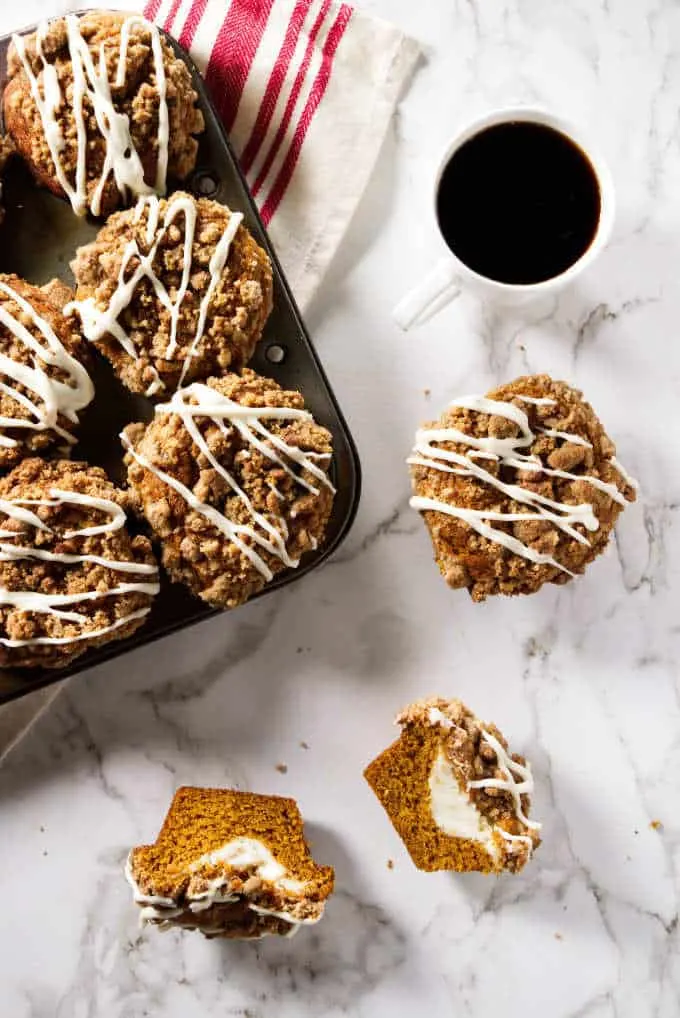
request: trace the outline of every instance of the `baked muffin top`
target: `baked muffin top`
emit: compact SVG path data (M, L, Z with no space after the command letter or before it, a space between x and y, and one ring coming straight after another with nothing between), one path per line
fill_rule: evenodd
M46 292L15 276L0 274L0 469L9 469L26 456L46 453L56 448L63 452L75 444L79 413L93 400L94 388L86 368L89 352L73 323L68 321L53 301L61 300L54 282Z
M62 667L88 649L129 635L144 623L158 589L158 569L148 538L131 535L126 526L129 497L113 486L102 469L71 461L46 462L37 458L26 460L0 482L0 665Z
M451 403L438 422L427 424L417 432L414 450L410 458L414 494L410 504L424 514L440 569L450 587L467 587L474 601L482 601L487 595L533 593L546 582L563 583L580 573L605 548L617 517L627 503L635 500L636 485L615 458L615 447L594 412L579 391L546 375L522 377L483 396L465 396Z
M77 285L77 300L66 309L79 315L84 334L108 357L121 380L130 390L152 396L166 396L182 385L230 370L239 370L251 358L272 306L272 272L269 258L242 223L243 216L219 203L177 191L168 199L140 198L135 208L112 215L92 243L79 249L72 266Z
M188 69L163 38L157 28L140 16L95 10L81 16L69 15L40 25L36 31L24 37L15 34L8 55L8 79L4 96L5 127L39 183L61 196L68 197L76 214L105 215L141 194L165 193L169 176L184 180L194 167L198 148L195 136L205 127Z
M233 607L244 602L284 569L298 566L302 554L317 548L323 537L335 493L328 476L332 450L330 433L314 421L298 392L282 390L275 382L246 369L241 377L233 374L178 390L170 402L156 408L156 416L149 425L131 425L123 432L129 483L151 528L160 540L164 566L173 580L187 584L191 590L210 604L220 607Z

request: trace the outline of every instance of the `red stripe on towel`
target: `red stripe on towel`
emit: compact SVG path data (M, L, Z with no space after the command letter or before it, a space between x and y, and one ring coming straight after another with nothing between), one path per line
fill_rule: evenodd
M218 34L206 72L205 79L225 128L229 132L233 125L244 85L267 23L274 0L233 0Z
M179 44L186 50L189 50L194 40L195 35L209 0L195 0L191 8L178 39Z
M271 72L258 113L249 138L240 156L240 161L243 172L248 173L267 133L300 36L305 17L309 9L309 0L297 0L282 43L281 49Z
M316 40L331 5L331 0L323 0L320 10L310 31L305 56L296 76L282 119L264 163L252 187L253 196L256 196L261 189L273 162L283 141L308 70L314 50Z
M174 20L182 0L173 0L170 10L165 20L163 27L166 32L170 32L172 29Z
M261 214L264 224L268 225L276 211L286 191L296 166L310 125L326 91L331 76L334 57L352 15L352 8L343 4L329 33L324 46L322 64L318 72L306 104L295 131L291 145L274 184L261 209Z
M151 0L145 7L143 11L143 15L149 20L153 20L156 16L161 5L162 0Z

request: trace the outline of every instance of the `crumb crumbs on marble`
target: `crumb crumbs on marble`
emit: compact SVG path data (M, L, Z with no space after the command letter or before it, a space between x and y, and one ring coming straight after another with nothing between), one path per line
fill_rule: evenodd
M42 824L40 827L40 831L41 833L45 833L45 828Z
M388 859L387 862L387 867L390 871L394 869L394 862L392 859Z
M429 398L431 394L431 390L430 388L426 388L424 389L423 390L423 394L426 399L430 399Z
M558 932L554 932L554 938L557 940L562 941L564 938L562 934Z
M281 774L287 774L288 770L287 764L283 763L278 763L275 769Z
M655 819L650 822L649 827L655 831L659 831L663 830L663 824L659 819Z
M300 741L299 745L301 749L305 750L309 750L310 748L309 744L308 743L304 741Z

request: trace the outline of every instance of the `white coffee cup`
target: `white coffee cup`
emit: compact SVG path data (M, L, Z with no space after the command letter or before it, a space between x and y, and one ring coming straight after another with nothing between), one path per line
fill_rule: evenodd
M592 140L586 139L582 131L560 117L539 109L527 107L514 107L491 112L473 121L460 132L448 146L441 161L434 181L433 208L441 250L440 257L428 275L394 309L393 316L398 325L405 331L423 324L437 313L467 287L483 298L504 305L516 305L554 293L569 284L592 263L609 239L615 215L615 202L613 182L604 158ZM553 128L571 140L587 157L595 173L600 193L600 213L597 228L591 243L581 256L563 272L551 278L532 284L504 283L484 276L470 268L451 251L439 229L436 204L442 176L454 154L468 140L489 127L508 122L530 122Z

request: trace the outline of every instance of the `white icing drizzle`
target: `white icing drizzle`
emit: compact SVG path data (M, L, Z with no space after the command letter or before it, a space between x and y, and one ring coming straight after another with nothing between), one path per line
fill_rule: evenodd
M136 592L153 597L159 592L158 569L154 564L119 561L96 555L48 551L44 549L17 543L16 539L25 532L2 528L0 535L0 563L34 559L68 565L88 562L102 566L115 572L140 574L155 578L147 581L122 582L106 590L97 589L71 594L49 594L36 591L11 591L0 588L0 607L7 607L26 612L49 615L61 620L81 624L88 621L87 616L69 609L78 604ZM90 535L118 531L125 521L125 512L112 500L51 487L48 499L32 499L0 500L0 511L12 519L47 533L56 533L26 506L48 506L67 505L88 506L109 514L109 520L103 524L69 531L58 535L61 540L73 539ZM37 645L64 645L101 636L116 630L132 621L143 618L150 610L150 606L132 612L109 625L95 630L85 630L72 636L56 637L36 637L24 640L0 637L0 644L12 648Z
M213 454L195 422L195 418L209 418L225 435L229 433L225 423L237 430L246 441L279 466L299 485L315 495L320 489L294 472L289 463L298 465L331 491L335 490L325 472L303 450L288 444L268 430L263 420L313 420L309 412L289 407L245 407L202 383L195 383L174 393L170 402L156 407L156 414L177 414L182 420L192 440L248 511L255 525L235 523L216 508L201 501L185 485L156 466L140 452L134 449L124 433L120 435L124 447L138 463L180 494L191 508L202 515L239 550L268 582L274 575L256 547L276 557L287 567L296 568L300 562L289 555L286 544L289 533L284 516L274 516L275 524L255 509L247 494Z
M19 307L22 314L27 316L40 334L40 340L11 312L6 302L0 303L0 323L32 354L32 365L21 363L0 352L0 375L9 380L0 382L0 391L9 396L32 415L29 419L0 416L0 429L13 428L37 431L54 430L69 446L77 442L72 434L58 423L59 414L74 424L78 424L78 412L90 403L94 395L94 386L86 370L65 348L48 322L38 314L31 304L6 282L0 280L0 291ZM18 440L0 433L0 447L13 448L19 445ZM61 370L67 377L65 382L49 375L45 367ZM19 391L12 383L20 385L33 394L35 399Z
M456 727L455 723L449 718L438 708L434 707L430 707L428 710L428 720L430 725L437 726L447 729L451 729Z
M535 397L525 394L515 394L515 398L517 398L524 402L539 406L545 406L556 405L556 400L548 397Z
M492 788L502 790L509 793L512 798L516 817L525 827L535 830L540 830L541 824L530 820L524 813L521 801L521 794L530 795L534 789L534 784L530 766L520 764L512 759L500 742L490 733L482 728L482 736L484 740L495 752L497 759L497 766L504 773L504 778L485 778L468 782L468 790ZM515 776L521 778L519 782L515 781Z
M515 835L508 832L499 826L495 828L497 832L503 839L511 844L516 843L522 843L527 845L528 853L528 858L532 857L534 849L534 843L531 837L527 835Z
M96 342L108 334L113 336L131 359L139 361L139 352L117 319L128 305L139 283L145 278L149 281L158 300L170 315L170 338L163 356L168 361L175 355L178 343L177 335L182 307L188 289L193 262L192 253L198 219L196 202L188 195L179 193L168 200L161 224L159 199L155 196L141 197L135 207L134 220L138 224L147 210L146 239L149 250L143 255L136 240L129 241L124 250L116 287L105 310L99 308L94 297L71 302L63 309L66 315L75 310L81 318L83 333L89 341ZM243 219L242 213L233 212L214 251L208 267L209 281L199 306L196 328L182 365L179 386L183 383L204 332L210 304L227 262L233 240ZM174 300L152 267L159 246L178 215L184 216L184 238L182 276ZM153 379L146 395L152 395L166 387L152 365ZM128 272L134 262L137 267Z
M436 511L462 520L483 537L503 546L513 553L537 564L550 565L571 576L572 572L548 554L540 552L508 533L489 524L495 522L548 521L575 541L585 545L589 544L588 538L575 525L580 525L591 534L599 529L599 522L591 503L576 505L556 501L517 484L506 483L483 467L477 460L486 459L517 470L535 472L546 476L586 482L622 506L628 501L615 484L606 482L589 474L577 475L564 470L549 468L539 457L522 451L530 448L536 436L530 427L527 414L514 404L479 396L466 396L453 401L450 406L502 417L519 427L520 434L507 437L473 436L452 427L421 429L417 431L413 454L408 458L407 463L465 477L472 477L498 490L511 499L529 507L533 512L512 513L464 508L436 499L415 495L410 500L410 505L418 511ZM560 438L572 443L587 446L591 444L579 436L550 429L539 429L539 433ZM553 405L553 399L519 395L520 399L536 405ZM464 454L438 446L443 442L459 443L467 447ZM627 482L632 483L615 460L611 460Z
M66 15L68 55L74 72L71 102L77 142L75 181L69 179L62 158L66 142L57 117L58 112L69 100L62 91L56 67L45 58L43 46L49 27L45 21L40 24L35 35L36 54L41 64L42 92L38 75L34 74L26 52L25 39L17 34L11 37L27 77L32 95L37 108L58 181L77 215L83 215L88 211L87 178L88 143L84 99L88 99L105 145L105 156L101 174L89 207L94 216L100 215L102 194L112 172L119 192L125 200L129 191L136 195L154 193L144 179L144 169L131 135L128 115L117 111L112 95L105 57L105 46L101 44L97 66L87 43L81 36L79 18L75 15ZM127 52L132 29L140 25L149 33L154 63L155 85L159 99L157 145L158 149L155 191L165 194L168 161L169 125L167 86L160 35L157 27L136 14L126 18L122 25L114 87L123 87L127 68Z
M611 463L619 473L627 484L637 492L640 486L636 479L630 475L616 457L612 457L610 461Z
M580 436L579 435L549 428L541 429L541 433L547 436L562 439L568 443L581 446L587 448L592 448L592 443Z

